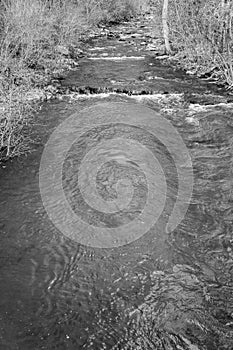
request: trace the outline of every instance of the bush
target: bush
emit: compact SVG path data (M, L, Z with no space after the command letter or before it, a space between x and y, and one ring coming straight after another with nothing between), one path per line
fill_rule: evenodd
M173 47L173 50L186 68L193 69L198 73L204 73L212 70L217 67L217 77L223 79L231 87L233 83L232 57L233 39L232 25L233 13L233 3L229 0L175 0L173 1L169 0L169 18L170 40ZM161 21L161 9L163 0L154 0L153 2L156 6L155 15L160 23Z
M71 43L75 41L82 30L82 18L79 9L70 3L58 4L58 0L52 3L39 0L9 0L2 3L3 10L1 14L2 25L1 29L0 46L0 159L6 158L20 154L25 151L26 147L25 139L24 135L30 118L31 104L27 99L27 95L37 84L41 85L42 81L46 81L46 76L45 72L49 69L50 71L59 66L59 56L56 51L57 45L65 43Z
M32 107L27 98L28 93L33 90L35 86L42 86L48 81L50 76L55 70L64 68L60 57L64 54L60 51L68 51L78 45L81 34L87 32L88 28L101 22L117 22L128 19L139 12L142 0L26 0L0 0L0 108L0 159L17 155L25 151L26 145L24 136L30 117Z
M117 23L123 20L129 20L133 16L141 12L143 4L146 1L140 0L108 0L110 1L104 0L79 0L79 2L84 9L84 13L89 23L100 23L98 22L106 23L110 23L114 22Z
M106 21L109 22L119 22L122 20L128 20L134 16L139 12L140 8L139 6L140 6L139 2L131 0L112 0L103 4L102 8L106 16Z

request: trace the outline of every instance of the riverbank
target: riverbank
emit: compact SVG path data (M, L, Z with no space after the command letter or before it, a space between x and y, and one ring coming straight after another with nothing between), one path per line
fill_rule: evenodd
M177 0L167 2L168 11L166 20L169 28L168 38L170 45L170 59L178 66L186 70L188 74L194 75L216 83L229 90L232 90L233 84L233 33L232 29L233 7L232 2L228 0L222 1L215 0L199 1L191 1ZM151 10L154 16L157 30L162 37L163 31L161 20L161 15L163 10L164 0L151 0L152 5Z
M129 0L125 1L119 0L114 2L104 1L98 1L86 2L81 0L73 1L18 0L14 1L9 0L1 4L0 55L0 161L4 161L15 156L22 154L29 150L29 136L33 113L37 108L38 102L51 98L54 94L57 83L65 71L77 68L79 60L84 54L83 49L85 41L94 36L107 35L106 25L128 20L146 10L141 0L135 1Z

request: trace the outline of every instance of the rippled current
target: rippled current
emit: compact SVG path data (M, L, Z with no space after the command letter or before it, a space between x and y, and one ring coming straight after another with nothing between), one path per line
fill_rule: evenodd
M153 29L148 20L117 26L106 37L94 38L86 45L87 53L76 70L69 73L62 83L64 87L102 88L100 94L82 95L72 92L60 99L44 103L35 117L37 135L30 154L7 163L0 171L1 194L0 207L0 349L13 350L146 349L233 350L233 237L232 233L233 207L232 153L233 149L233 110L232 97L210 82L195 80L155 59L151 46L158 38L153 37ZM165 228L179 192L181 174L185 174L183 181L183 203L188 208L185 217L171 233ZM174 129L179 133L189 153L193 170L193 189L191 198L185 197L192 184L186 179L191 164L182 154ZM46 166L41 171L41 158L50 139ZM43 204L39 186L42 174L46 197ZM57 179L61 180L64 198L69 208L63 206ZM79 220L71 225L70 208ZM57 129L59 137L51 140L51 136ZM124 103L134 112L130 115L126 106L124 115ZM56 220L51 222L51 211L55 214ZM57 164L63 160L60 173ZM155 119L147 119L149 114L154 115Z

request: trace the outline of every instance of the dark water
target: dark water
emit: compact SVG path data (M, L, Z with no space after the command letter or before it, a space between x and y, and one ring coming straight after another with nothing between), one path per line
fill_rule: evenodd
M35 117L39 136L31 154L26 157L9 162L1 171L0 224L0 349L9 350L70 349L171 349L212 350L233 348L233 238L232 231L233 209L232 150L233 122L231 96L225 94L211 84L188 77L183 73L163 65L160 60L155 60L151 51L147 50L147 44L151 40L151 25L143 27L143 21L115 28L115 32L123 31L123 38L98 38L89 43L87 58L83 59L78 70L70 73L63 83L67 86L117 87L133 91L153 90L154 95L129 96L125 94L106 94L87 96L72 95L60 101L53 101L43 105L40 112ZM110 158L98 171L96 190L102 198L110 204L117 196L116 179L129 179L133 185L128 194L132 200L126 212L121 210L119 215L100 215L96 207L90 212L80 196L77 177L82 151L97 147L99 134L103 139L113 135L127 135L124 138L139 139L156 154L166 176L168 190L165 208L156 224L143 236L129 244L113 248L94 248L80 244L64 235L52 224L42 202L39 185L39 169L44 146L54 130L71 115L103 102L110 103L121 102L148 107L170 122L181 135L192 158L194 177L193 194L185 218L172 233L166 233L167 216L170 211L177 193L177 175L174 162L163 145L131 127L114 126L115 119L111 128L103 127L87 135L70 149L65 160L63 178L66 195L73 210L80 210L79 214L94 227L116 227L132 221L143 208L148 194L147 180L140 168L146 158L138 160L139 154L123 152L116 147L100 150ZM174 136L160 126L171 144ZM123 194L128 187L127 183L119 187ZM64 139L64 144L69 141L67 135ZM59 201L51 204L59 206Z

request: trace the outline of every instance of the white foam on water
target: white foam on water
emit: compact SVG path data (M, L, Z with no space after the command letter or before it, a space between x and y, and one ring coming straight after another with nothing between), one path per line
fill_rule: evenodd
M94 48L89 48L88 51L101 51L106 49L106 47L93 47ZM107 47L108 49L109 47L110 46ZM113 46L114 48L116 47L114 46Z
M191 117L186 117L185 120L187 123L195 126L199 126L200 124L199 120L195 118L193 117L195 116L189 116Z
M120 35L120 39L124 39L123 40L127 39L131 39L133 34L129 34L123 35L124 34Z
M145 58L145 56L129 56L113 57L107 56L109 57L92 57L88 59L91 60L109 60L113 61L130 60L144 60Z
M156 94L152 94L154 95L149 94L141 95L132 95L128 97L141 101L147 99L151 100L160 101L171 101L171 100L175 101L175 100L179 102L182 100L183 96L183 94L181 93L161 94L160 93Z
M75 100L80 99L87 99L96 98L100 98L100 99L109 97L113 95L116 95L125 96L125 94L122 94L111 92L107 93L91 94L80 94L76 93L65 95L63 96L69 96L70 98Z
M192 112L203 112L214 109L217 107L222 107L228 109L232 109L233 107L233 103L221 102L222 103L212 104L203 105L197 104L190 104L189 107L189 111Z
M81 99L102 98L106 98L115 95L123 97L125 97L133 99L139 102L145 100L150 100L158 102L173 101L182 102L183 94L174 94L176 93L171 94L167 94L165 95L160 93L151 95L152 94L138 95L130 95L123 93L109 92L109 93L89 94L84 94L72 93L67 95L63 95L64 97L69 95L71 99Z
M151 80L167 80L165 78L157 76L148 76L150 77L147 78L145 79L150 81Z
M156 56L155 59L157 60L161 60L169 58L169 56L167 55L163 55L159 56Z

